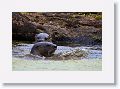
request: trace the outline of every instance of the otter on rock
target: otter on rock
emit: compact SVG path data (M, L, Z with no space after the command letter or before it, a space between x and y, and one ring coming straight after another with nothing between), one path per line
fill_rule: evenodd
M36 42L32 48L30 53L34 55L42 56L47 57L48 57L52 56L56 49L57 49L57 45L52 43L53 42L46 42L47 38L48 40L49 35L46 33L41 33L39 34L38 34L35 36Z
M50 42L38 42L37 44L36 42L32 48L30 53L34 55L43 56L48 57L52 56L56 49L57 49L57 45L54 44Z
M35 37L35 41L38 42L46 41L49 37L50 36L46 33L38 33L40 34L36 34Z

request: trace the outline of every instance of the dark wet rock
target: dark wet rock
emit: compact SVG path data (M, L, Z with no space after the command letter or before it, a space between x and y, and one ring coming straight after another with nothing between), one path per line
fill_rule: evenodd
M79 13L61 12L56 13L52 12L46 13L23 13L13 12L12 15L12 39L15 40L30 41L34 42L35 41L34 36L35 38L35 34L44 33L48 33L49 35L50 40L51 40L55 43L79 43L82 45L95 45L102 44L102 24L101 13L92 13L91 11L91 14L95 14L98 16L96 20L96 17L90 17L86 15L89 13L85 13L84 12L85 16L80 14L84 14L83 13Z
M50 42L39 42L35 43L31 50L30 54L31 52L31 54L41 56L48 57L52 56L56 49L57 49L57 45L54 44Z
M12 39L15 40L34 40L34 38L36 30L36 26L32 24L29 20L30 19L26 17L20 13L12 13Z

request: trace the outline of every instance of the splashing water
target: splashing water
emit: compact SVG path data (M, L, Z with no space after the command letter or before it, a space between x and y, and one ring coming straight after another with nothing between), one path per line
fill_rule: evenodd
M61 56L64 57L69 57L67 56L72 57L79 57L81 59L85 59L83 58L90 59L96 59L94 58L99 59L103 58L102 57L102 49L101 51L100 47L83 47L85 46L77 47L62 46L58 46L57 49L54 54L53 58L58 57L58 60ZM17 46L13 47L12 52L13 57L25 58L26 59L45 59L45 58L37 56L31 55L30 53L31 47L32 49L33 44L18 44ZM52 58L53 57L49 57L49 58L46 58L48 59L50 58L51 60Z
M56 52L55 50L54 56L50 57L43 57L32 55L30 53L31 47L32 49L33 44L20 44L13 46L12 51L13 58L12 62L13 66L12 65L13 71L47 71L52 70L52 71L56 70L56 71L60 70L69 71L101 71L102 69L102 52L101 47L97 46L93 47L87 47L83 46L79 47L80 46L76 47L62 46L58 46Z

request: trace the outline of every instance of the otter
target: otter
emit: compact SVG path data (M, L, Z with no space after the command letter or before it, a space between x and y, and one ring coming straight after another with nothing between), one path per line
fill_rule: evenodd
M35 41L37 42L41 42L46 41L49 37L50 36L46 33L38 33L40 34L36 34L35 37Z
M31 54L41 56L48 57L52 56L56 49L57 49L57 45L50 42L38 42L36 43L35 43L31 50L30 54L31 52Z

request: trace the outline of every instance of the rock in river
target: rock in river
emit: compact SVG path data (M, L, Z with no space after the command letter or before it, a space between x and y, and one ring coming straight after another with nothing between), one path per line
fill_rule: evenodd
M31 54L41 56L48 57L52 56L56 49L57 49L57 45L54 44L50 42L39 42L35 43L31 50L30 54L31 52Z

